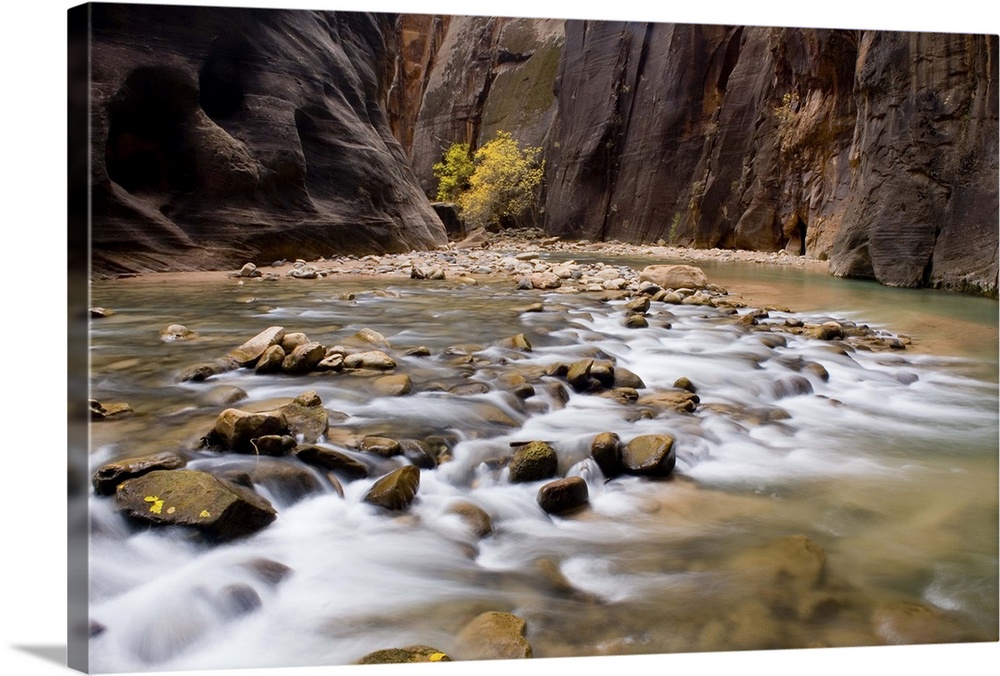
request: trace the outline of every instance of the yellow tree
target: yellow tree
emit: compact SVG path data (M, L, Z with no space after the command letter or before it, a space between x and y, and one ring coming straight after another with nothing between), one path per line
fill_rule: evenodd
M493 225L502 226L523 216L535 207L544 172L544 163L540 158L541 148L533 147L521 148L508 132L500 131L495 138L476 151L473 161L474 170L469 180L469 188L459 195L457 202L467 223L473 227Z

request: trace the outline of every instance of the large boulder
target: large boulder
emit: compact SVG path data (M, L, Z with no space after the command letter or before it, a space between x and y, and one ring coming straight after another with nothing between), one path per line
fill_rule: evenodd
M276 517L276 512L267 500L248 489L219 479L208 473L183 469L173 470L157 470L136 478L126 480L118 486L115 497L118 508L127 517L138 522L157 526L168 525L192 526L214 539L227 540L251 534L270 524Z
M653 283L665 289L677 289L681 288L698 289L707 287L709 283L707 277L701 269L691 265L648 265L640 273L639 281Z

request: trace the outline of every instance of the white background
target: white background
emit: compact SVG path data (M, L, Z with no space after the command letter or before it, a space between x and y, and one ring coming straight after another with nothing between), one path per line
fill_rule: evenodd
M3 120L0 165L3 203L0 278L3 318L3 431L0 437L0 518L3 526L0 536L0 623L0 674L23 675L65 673L59 661L66 643L65 439L66 347L66 224L65 211L66 11L72 4L16 0L6 3L0 25L3 58L2 99ZM480 3L433 0L321 0L245 2L191 0L185 4L398 11L714 23L991 33L998 33L996 1L948 0L900 3L848 0L825 2L741 2L725 0L649 4L635 0L608 2L525 0ZM995 643L962 646L846 649L527 661L522 663L461 663L391 667L354 667L177 672L221 676L307 676L311 674L472 674L499 675L514 669L523 674L625 670L634 675L659 673L738 674L806 672L810 674L879 673L919 674L992 673L1000 663L1000 646Z

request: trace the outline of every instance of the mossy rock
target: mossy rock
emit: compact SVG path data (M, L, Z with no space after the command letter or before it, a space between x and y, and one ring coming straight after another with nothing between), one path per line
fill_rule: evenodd
M213 539L227 540L252 534L270 524L276 517L276 512L267 500L250 490L219 479L205 472L181 469L177 470L157 470L136 478L127 480L118 486L115 497L119 510L127 517L138 522L156 526L175 525L195 527Z
M532 657L532 647L526 636L527 625L523 619L510 613L491 611L479 615L463 628L456 638L454 653L458 659L468 660L495 659L515 659Z
M558 457L554 449L546 443L541 441L533 441L517 449L508 466L510 481L514 483L529 482L551 478L556 475L558 467Z

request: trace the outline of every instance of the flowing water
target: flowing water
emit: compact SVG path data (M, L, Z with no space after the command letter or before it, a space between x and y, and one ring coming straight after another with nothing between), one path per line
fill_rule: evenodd
M452 460L422 472L417 501L404 513L391 515L361 501L374 479L343 481L343 497L317 473L317 491L304 497L273 483L254 487L278 509L278 520L249 538L215 546L179 529L137 529L116 512L113 498L91 495L91 618L105 628L91 639L91 665L95 672L345 664L381 648L425 644L449 653L461 628L484 610L508 611L524 618L535 657L998 640L998 452L997 302L979 298L888 289L796 270L733 265L707 269L712 280L793 312L772 311L770 321L849 319L913 337L910 350L869 352L789 335L782 346L741 328L713 307L654 305L646 330L623 327L621 301L515 290L510 280L464 286L447 282L338 278L257 283L125 280L93 283L91 302L117 313L91 323L91 397L132 404L134 415L92 424L90 471L114 459L168 450L186 456L189 468L217 471L294 463L292 459L221 454L197 447L236 387L248 395L235 407L267 407L312 389L334 415L326 446L349 451L350 440L369 434L446 440ZM291 377L232 370L203 382L176 382L183 368L218 357L274 324L332 346L366 326L386 335L415 387L407 397L378 397L369 378L343 373ZM597 354L641 376L644 395L668 389L680 375L695 382L701 402L694 414L665 411L573 391L563 406L544 367ZM536 504L539 483L512 484L499 460L511 454L511 442L546 440L559 452L561 473L587 479L590 507L567 517L548 516ZM669 481L622 476L607 482L588 454L592 437L607 430L623 438L666 432L676 438L677 466ZM494 533L480 540L451 509L459 500L474 503L491 515ZM534 379L536 395L522 401L495 385L509 371ZM253 572L263 559L293 570L280 584ZM198 332L194 340L164 342L158 332L176 322ZM517 332L527 335L533 351L520 353L490 345ZM447 388L472 381L488 384L489 392L457 396ZM428 346L430 357L401 357L405 347ZM830 379L800 368L805 361L823 364ZM254 597L234 612L232 589ZM543 298L546 312L520 311Z

